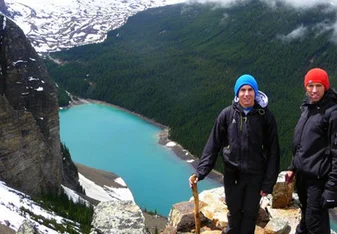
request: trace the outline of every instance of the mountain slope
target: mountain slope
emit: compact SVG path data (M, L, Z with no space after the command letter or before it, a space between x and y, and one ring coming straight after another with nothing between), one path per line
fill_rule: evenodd
M336 75L336 67L332 61L336 61L336 45L331 41L334 35L333 26L336 20L335 14L324 5L306 10L298 10L281 4L275 8L256 0L226 8L222 8L215 4L183 4L147 10L131 17L125 25L109 33L106 42L95 45L86 45L50 55L64 61L62 66L48 61L48 69L54 79L68 90L78 95L109 102L142 114L170 127L172 138L196 155L200 155L216 116L234 98L233 86L237 77L244 73L250 73L256 77L259 83L259 88L269 96L271 110L275 113L279 127L283 169L288 165L291 155L290 149L293 130L299 114L299 107L304 96L303 77L307 70L314 66L322 66L330 73L332 86Z
M162 6L181 2L181 0L157 0L153 1L143 0L126 0L122 1L110 0L57 0L59 1L47 0L42 2L31 0L0 0L0 11L15 21L23 30L26 35L30 40L35 49L39 53L43 53L65 49L80 45L101 42L105 40L108 31L117 28L125 23L129 17L140 11L153 7Z
M24 224L34 227L33 229L39 233L60 233L62 226L64 231L67 226L72 227L72 233L81 233L79 224L73 220L68 219L53 210L42 207L42 204L32 200L30 196L10 187L4 182L0 180L0 225L4 225L13 230L17 233L20 229L22 230ZM99 202L114 201L134 201L131 192L125 184L123 179L112 173L107 172L85 167L81 165L77 165L80 169L79 177L80 177L79 181L86 191L88 195L84 198L92 201L95 205ZM76 192L64 186L62 186L69 199L76 203L83 202L81 203L89 205L89 201L82 199L83 195L79 196ZM96 180L91 180L90 175L95 175ZM104 181L103 184L97 184L101 181Z

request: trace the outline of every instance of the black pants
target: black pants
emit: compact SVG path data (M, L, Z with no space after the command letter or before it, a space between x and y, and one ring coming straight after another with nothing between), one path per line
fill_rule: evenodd
M330 234L330 225L328 209L322 208L321 200L326 180L322 180L310 178L304 176L297 172L296 177L296 187L302 207L301 208L301 219L299 224L296 229L296 234Z
M225 197L228 209L228 223L225 234L254 234L255 226L259 208L261 185L263 177L261 176L252 175L237 173L229 173L225 171L224 180L225 193Z

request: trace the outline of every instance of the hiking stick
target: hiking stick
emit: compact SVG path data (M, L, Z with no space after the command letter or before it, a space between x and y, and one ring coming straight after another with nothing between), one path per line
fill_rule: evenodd
M193 184L192 185L192 192L194 199L194 210L195 228L195 232L196 234L200 234L200 221L199 204L199 199L198 194L197 183L194 183L196 176L193 176L192 179Z

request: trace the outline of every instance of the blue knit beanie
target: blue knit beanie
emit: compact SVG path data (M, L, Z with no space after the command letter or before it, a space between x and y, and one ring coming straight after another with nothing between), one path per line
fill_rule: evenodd
M243 74L245 75L240 76L237 80L234 87L235 96L238 96L238 93L240 89L243 85L248 85L252 87L255 93L255 97L258 93L258 85L254 77L248 74Z

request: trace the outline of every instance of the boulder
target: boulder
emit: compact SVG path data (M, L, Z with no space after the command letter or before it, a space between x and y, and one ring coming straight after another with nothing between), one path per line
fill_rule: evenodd
M173 205L168 218L168 225L174 227L180 232L186 232L195 229L194 210L194 202L192 201L187 201L189 202L184 202L178 203ZM204 215L201 211L200 214L200 219L201 227L206 225L210 225L211 224L211 220L204 216ZM199 207L201 210L203 206L208 205L202 201L200 201L199 203Z
M37 228L36 227L33 222L30 221L26 219L26 220L23 221L17 232L17 234L41 234L42 232Z
M222 229L226 228L228 222L227 215L228 211L227 206L225 203L225 200L224 191L223 187L218 187L220 188L217 188L201 192L199 196L200 201L201 201L208 205L205 205L200 208L201 213L207 218L214 224L216 228ZM189 199L193 201L193 198Z
M277 182L274 186L272 197L272 207L275 208L284 208L290 205L292 201L292 195L294 191L295 180L294 179L292 183L286 183L285 178L286 172L284 171L280 173L278 177Z
M286 220L278 219L271 219L268 223L264 229L264 234L283 234L288 233L287 230L289 230L288 222L284 221Z
M124 233L133 234L149 234L145 227L145 219L141 210L133 201L119 201L117 200L115 201L100 202L94 209L94 214L92 224L93 227L90 234L108 234L112 233L117 234L126 234Z

